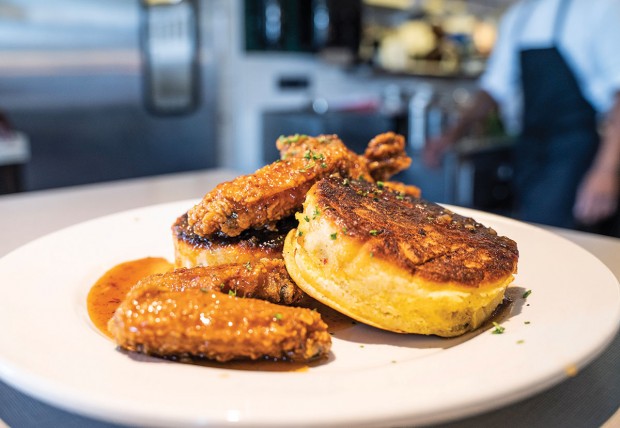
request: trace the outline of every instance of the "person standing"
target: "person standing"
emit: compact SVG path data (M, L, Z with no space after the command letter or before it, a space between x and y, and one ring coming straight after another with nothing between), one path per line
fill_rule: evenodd
M521 0L512 6L502 18L497 43L489 59L488 66L480 80L480 89L470 106L455 125L442 135L427 142L423 158L428 165L438 165L444 152L468 131L472 124L483 119L495 108L499 108L507 129L518 135L515 151L515 190L517 201L517 217L522 220L568 228L591 227L605 223L618 223L618 201L620 193L620 0ZM598 232L620 236L620 231L591 229Z

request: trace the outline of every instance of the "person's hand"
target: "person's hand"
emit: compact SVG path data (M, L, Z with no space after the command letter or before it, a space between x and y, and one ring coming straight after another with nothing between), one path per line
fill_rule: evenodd
M423 150L422 157L424 164L432 168L438 168L441 164L444 155L447 150L453 143L452 139L449 135L446 134L429 139L426 143Z
M576 197L576 201L573 210L573 214L576 219L585 225L591 225L612 215L618 207L618 199L620 195L620 177L615 169L594 168L587 173L582 182L579 188Z

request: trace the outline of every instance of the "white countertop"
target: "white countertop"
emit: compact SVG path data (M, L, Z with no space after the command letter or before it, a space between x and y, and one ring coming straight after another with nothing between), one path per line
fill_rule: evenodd
M0 222L3 226L0 241L0 257L35 238L82 221L129 209L161 203L194 198L199 199L219 182L231 179L237 175L231 170L209 170L58 189L0 196ZM518 426L599 426L606 421L606 426L620 426L620 336L617 336L609 348L598 358L575 377L529 399L502 409L454 423L448 426L497 426L509 420L521 420L524 424ZM0 382L0 419L4 419L10 426L24 425L33 411L43 419L68 426L109 426L104 424L58 410L25 396ZM584 248L600 259L620 279L620 239L554 228L550 230ZM572 409L570 413L582 415L582 421L573 420L567 425L561 414L567 408Z

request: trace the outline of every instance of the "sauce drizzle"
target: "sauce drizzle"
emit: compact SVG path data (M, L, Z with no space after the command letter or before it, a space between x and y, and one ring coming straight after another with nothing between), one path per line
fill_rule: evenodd
M89 317L96 327L106 336L111 337L107 327L108 322L111 318L123 299L131 288L141 279L152 274L163 273L173 269L173 265L164 258L154 257L147 257L118 264L103 274L93 286L90 291L87 298L87 306Z

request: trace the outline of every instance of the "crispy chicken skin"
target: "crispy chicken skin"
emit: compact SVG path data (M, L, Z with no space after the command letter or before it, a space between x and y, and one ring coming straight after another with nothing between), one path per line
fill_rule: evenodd
M305 294L290 278L282 259L262 259L256 263L249 262L241 264L227 264L204 267L181 268L162 274L152 275L141 280L139 286L163 286L173 291L183 292L192 289L214 290L240 297L255 298L283 305L293 305L298 304L304 300Z
M108 324L108 328L113 337L122 348L147 354L168 357L194 357L225 361L237 359L258 359L262 358L285 359L293 361L308 361L326 355L331 347L331 337L319 314L309 309L276 305L262 300L236 297L213 290L194 288L181 292L172 290L166 285L152 280L131 290Z
M372 139L365 150L364 157L367 162L367 167L370 175L377 181L384 181L399 172L409 167L411 163L411 158L406 154L405 147L405 140L403 136L390 132L379 135Z
M375 137L367 151L370 158L360 156L348 149L336 135L323 135L316 137L299 135L278 138L277 145L281 153L281 160L265 166L252 174L241 176L231 181L222 183L203 197L202 201L188 211L188 223L195 234L204 236L220 232L232 237L241 234L245 229L262 227L288 216L301 209L306 194L312 185L322 178L335 174L342 176L374 182L373 171L379 179L383 179L398 171L399 166L406 167L409 163L402 159L409 159L404 152L404 139L399 150L401 140L393 135Z
M119 346L128 350L166 357L195 357L219 360L271 358L298 361L308 361L329 353L331 338L319 313L305 308L283 306L248 296L265 299L284 304L296 303L306 295L291 282L282 260L264 260L253 265L227 265L176 270L171 272L149 276L137 283L127 295L108 324L108 330Z
M421 198L421 191L419 187L412 185L408 185L401 182L393 181L383 181L383 187L403 196L406 196L416 198Z

